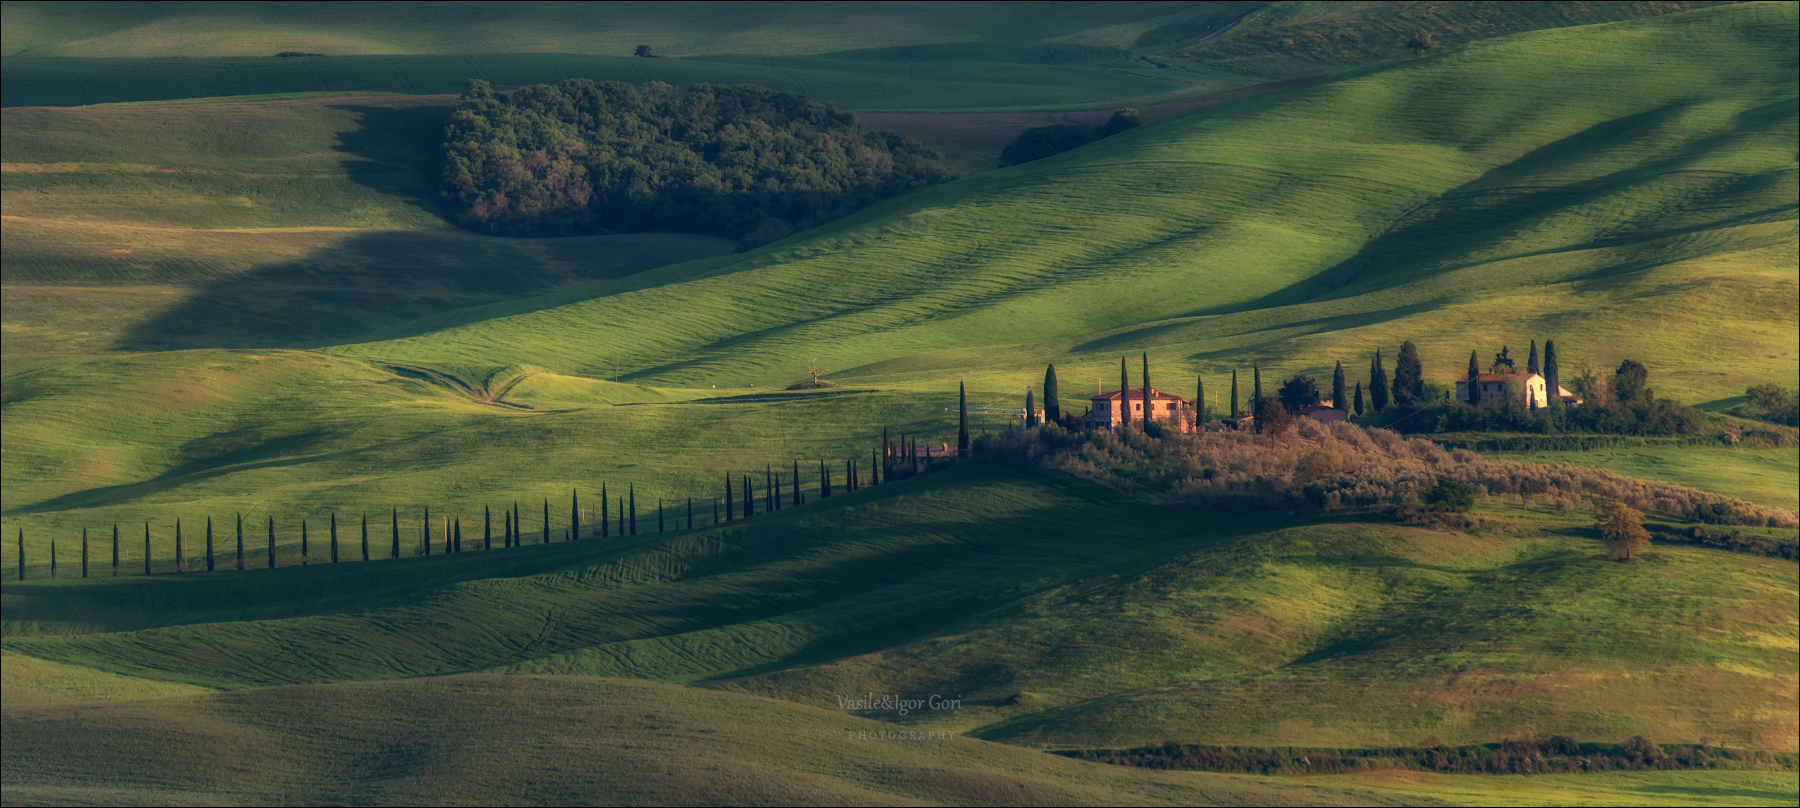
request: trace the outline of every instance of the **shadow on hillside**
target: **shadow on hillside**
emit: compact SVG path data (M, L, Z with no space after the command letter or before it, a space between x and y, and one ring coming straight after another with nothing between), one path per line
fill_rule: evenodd
M359 127L338 134L337 151L354 158L343 163L344 172L356 183L387 196L398 197L442 219L437 190L438 168L442 163L440 152L451 102L447 101L441 106L402 107L335 105L331 108L355 114Z
M1701 101L1689 101L1602 122L1583 131L1543 145L1460 186L1437 195L1400 218L1356 254L1320 274L1244 307L1251 310L1361 294L1392 286L1411 284L1474 265L1556 253L1624 246L1754 222L1797 208L1778 183L1771 182L1763 173L1692 172L1688 166L1710 154L1728 153L1745 132L1790 129L1797 114L1789 100L1740 111L1730 124L1671 146L1665 132L1681 132ZM1488 246L1504 245L1545 220L1603 200L1656 191L1652 186L1684 171L1695 177L1707 175L1707 188L1684 190L1682 205L1643 205L1639 221L1621 220L1604 230L1618 235L1559 244L1547 249L1491 255L1472 263L1466 258ZM1616 276L1693 256L1659 247L1641 258L1623 260L1579 278L1585 280ZM1559 181L1556 174L1578 165L1616 165L1619 156L1651 149L1658 155L1576 182ZM1493 286L1517 280L1496 277Z
M268 265L198 286L179 304L122 332L113 350L153 351L198 348L301 348L340 343L373 330L430 315L542 291L582 274L565 265L531 256L511 243L453 233L425 231L380 231L355 234L313 252L303 259Z
M445 226L441 229L360 231L335 238L329 231L294 238L311 238L303 257L232 273L189 289L176 306L122 330L112 350L151 351L202 348L305 348L344 343L371 331L428 316L543 292L568 281L621 277L660 266L730 251L735 245L723 240L662 234L546 240L508 239L480 236ZM345 174L357 184L437 216L436 171L447 104L418 107L336 105L355 116L355 126L337 134Z

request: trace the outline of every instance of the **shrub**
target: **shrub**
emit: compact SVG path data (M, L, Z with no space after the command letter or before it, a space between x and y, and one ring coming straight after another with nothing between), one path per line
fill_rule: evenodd
M1465 481L1452 478L1443 478L1426 495L1426 503L1442 505L1445 510L1456 513L1465 513L1474 507L1477 492L1475 486Z
M1294 468L1294 481L1301 485L1338 476L1342 469L1342 461L1336 453L1328 449L1320 448L1301 458Z

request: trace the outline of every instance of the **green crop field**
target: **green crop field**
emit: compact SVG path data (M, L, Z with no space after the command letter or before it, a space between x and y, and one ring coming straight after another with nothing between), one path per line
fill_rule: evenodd
M1760 382L1800 385L1800 7L1790 4L1153 3L764 6L450 6L360 5L333 16L270 5L5 3L0 134L0 534L5 802L684 802L1793 804L1800 782L1792 771L1654 772L1512 777L1394 772L1287 778L1124 769L1041 752L1179 743L1339 747L1488 742L1547 734L1794 751L1800 731L1800 584L1791 561L1660 543L1633 565L1606 561L1588 513L1487 498L1469 531L1406 527L1370 516L1204 512L1033 467L959 461L912 479L845 492L849 461L865 476L884 439L955 445L958 383L966 384L974 433L1002 431L1054 362L1066 412L1147 353L1157 387L1219 399L1233 372L1328 377L1337 360L1359 382L1375 350L1417 342L1429 381L1446 385L1477 354L1555 339L1564 371L1643 361L1657 397L1722 409ZM454 228L437 208L438 146L454 93L472 76L506 87L569 78L757 83L831 102L940 146L964 175L749 252L726 240L671 232L512 240ZM1504 457L1595 466L1791 509L1800 504L1800 451L1673 444ZM993 169L998 149L1026 125L1097 121L1126 105L1146 107L1145 126L1021 167ZM714 525L718 496L777 475L801 508ZM836 699L873 692L960 698L955 711L845 711ZM517 505L527 540L549 544L500 549L501 513ZM1389 41L1420 25L1441 45L1418 56ZM443 555L450 523L476 548L490 531L497 549ZM787 393L814 362L836 389ZM620 535L620 508L634 500L641 533ZM209 522L220 571L200 572ZM940 733L923 740L867 739L875 732ZM176 575L176 520L191 571ZM575 494L582 540L565 541ZM239 515L248 570L235 570Z

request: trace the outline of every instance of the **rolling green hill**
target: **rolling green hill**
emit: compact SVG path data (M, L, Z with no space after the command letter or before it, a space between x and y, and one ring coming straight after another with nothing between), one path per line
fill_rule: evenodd
M623 273L717 248L653 242L609 265L582 242L473 239L433 223L418 168L430 103L407 99L57 111L8 110L7 181L7 354L192 346L315 346L384 325L374 339L325 349L350 361L269 351L118 356L6 376L6 517L37 541L106 526L245 512L300 514L383 512L393 506L533 500L623 480L678 498L714 495L725 471L865 455L883 426L940 441L951 435L949 379L968 378L978 405L1014 406L1054 360L1071 407L1089 380L1110 378L1120 355L1147 351L1176 390L1203 373L1221 393L1225 375L1258 360L1274 378L1347 360L1353 380L1373 349L1418 341L1431 379L1451 378L1467 352L1555 337L1568 365L1644 360L1660 395L1697 402L1736 394L1752 382L1796 379L1795 135L1792 6L1756 3L1624 23L1523 34L1208 107L1039 163L982 174L905 197L758 251ZM748 393L797 381L813 357L831 378L877 392L851 397L622 407L593 381L613 378L675 401ZM502 370L528 364L569 380L518 389L534 412L490 405L385 368L430 366L477 388ZM123 390L162 428L156 441L111 417ZM353 301L335 284L370 272L389 279ZM144 126L168 149L160 162L126 135ZM267 204L232 207L215 201L259 191ZM270 422L267 401L290 400L294 416ZM203 138L186 120L239 136ZM1728 477L1675 480L1729 488Z
M1456 47L1480 40L1526 31L1554 29L1636 19L1718 5L1712 2L1446 2L1435 0L1316 2L1308 1L1266 3L1221 29L1222 20L1210 18L1173 22L1140 36L1138 47L1174 53L1200 64L1272 78L1320 74L1409 56L1408 44L1415 32L1429 32L1437 48Z
M1523 34L1210 107L1055 157L927 189L735 259L693 264L690 279L582 300L569 295L419 321L339 351L352 356L457 363L544 362L547 345L565 345L575 366L623 353L633 378L667 386L763 377L805 355L858 380L921 378L980 367L984 375L1013 369L1019 386L1046 361L1096 365L1145 348L1182 358L1178 377L1261 361L1282 371L1328 367L1327 356L1353 358L1413 338L1432 361L1553 336L1573 360L1606 364L1634 354L1657 370L1661 392L1691 401L1736 394L1758 377L1793 381L1795 187L1793 7L1748 4L1633 22ZM618 323L607 340L562 340L557 322ZM1685 334L1682 341L1644 339L1653 323Z
M880 722L767 700L636 681L574 677L462 677L301 687L123 703L99 710L60 706L6 707L7 798L30 803L159 804L228 800L236 804L326 803L413 804L484 801L548 804L1002 804L1181 805L1488 804L1524 797L1543 803L1620 804L1650 800L1671 805L1782 805L1797 791L1791 773L1698 772L1487 778L1394 773L1296 779L1147 771L1075 761L966 738L918 741L858 739L851 734L889 731ZM260 751L254 761L242 758L247 740Z
M953 442L955 385L967 381L975 431L998 430L1054 361L1068 408L1142 351L1161 387L1222 393L1231 370L1324 374L1341 358L1356 382L1374 349L1418 342L1430 381L1454 378L1466 355L1553 337L1567 367L1645 361L1659 397L1719 402L1758 382L1799 383L1800 9L1785 3L1714 7L1529 5L1423 56L1389 60L1375 35L1420 16L1473 26L1456 5L1275 5L1202 42L1251 8L960 7L901 36L891 6L730 37L695 26L658 49L751 55L635 60L610 50L642 35L622 28L579 59L548 52L584 27L521 22L480 52L466 28L358 39L399 5L301 25L275 7L111 6L55 21L30 4L6 4L6 100L378 89L407 95L5 110L0 408L5 799L27 802L538 800L544 802L1182 802L1793 801L1791 772L1528 780L1351 777L1300 781L1119 770L1019 749L1194 743L1363 746L1550 735L1793 749L1800 732L1800 589L1789 561L1662 545L1632 565L1606 561L1584 513L1484 501L1485 528L1453 533L1359 518L1219 513L1155 502L1041 469L970 462L820 501L818 465L867 460L887 433ZM1059 156L927 188L757 250L680 234L554 240L481 238L447 227L433 204L434 147L448 99L417 95L480 70L630 77L739 76L861 109L1071 109L1260 82L1230 54L1261 51L1270 77L1365 66L1177 115ZM1793 451L1655 449L1578 458L1790 508L1798 481ZM713 526L719 488L798 465L808 505ZM456 518L468 543L516 501L527 537L551 544L411 558L421 532ZM866 692L961 698L957 711L844 713L835 697ZM318 58L137 59L158 36L193 53L232 48L328 50ZM1191 70L1132 61L1113 42L1210 50ZM174 519L195 565L210 517L223 569L173 575ZM645 532L591 536L603 484L613 520L628 490ZM846 732L957 732L954 742L859 747ZM1270 44L1301 29L1375 31L1325 43L1329 57ZM784 393L814 359L838 389ZM702 527L651 534L657 513L683 517L693 496ZM246 517L248 571L235 571L235 514ZM589 532L564 542L573 490ZM123 529L121 577L108 568L113 524ZM279 569L261 570L274 518ZM75 573L84 529L94 577ZM363 515L377 561L359 561ZM335 515L343 564L326 560ZM141 576L146 529L156 575ZM384 558L397 527L406 559Z
M222 7L209 3L182 2L100 6L54 3L6 2L1 56L120 57L270 56L285 50L339 55L370 54L560 53L629 56L640 43L671 56L730 53L766 56L811 54L896 45L1053 40L1108 46L1175 19L1242 14L1265 3L1231 2L1197 12L1177 4L1150 2L1088 3L931 4L830 2L814 4L703 2L672 8L636 3L589 4L474 2L446 8L412 5L339 6L311 3L264 6Z
M867 692L960 698L960 710L860 713L908 730L947 731L1048 748L1134 746L1161 743L1405 745L1434 734L1454 744L1541 733L1617 741L1640 733L1672 742L1708 737L1755 748L1794 749L1796 708L1793 651L1800 636L1792 562L1682 547L1658 547L1637 565L1614 564L1581 528L1588 516L1544 513L1474 535L1366 523L1210 513L1140 501L1052 471L971 464L719 527L402 560L212 573L9 582L4 592L8 652L125 677L232 690L479 672L623 676L762 695L821 709L840 709L835 696Z

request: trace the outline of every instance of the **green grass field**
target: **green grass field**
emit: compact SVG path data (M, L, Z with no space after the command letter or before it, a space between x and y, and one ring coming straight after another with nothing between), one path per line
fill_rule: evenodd
M457 10L426 34L402 6L369 6L323 22L266 6L85 6L64 17L6 4L1 132L0 531L6 802L751 802L1792 804L1792 772L1637 773L1528 779L1395 773L1294 780L1131 770L1043 755L1035 750L1186 743L1358 746L1551 735L1792 749L1800 732L1800 584L1789 561L1662 545L1630 566L1604 560L1586 515L1484 502L1488 527L1462 534L1342 518L1213 513L1149 502L1047 471L971 463L819 502L818 464L842 477L890 436L954 443L957 382L967 382L975 432L1000 430L1054 361L1065 407L1081 412L1090 382L1110 389L1120 358L1149 354L1157 387L1223 394L1231 371L1328 376L1337 359L1357 382L1374 351L1414 340L1435 383L1460 375L1467 354L1555 338L1566 369L1644 361L1659 398L1720 403L1758 382L1800 383L1800 167L1795 5L1752 3L1694 10L1610 7L1542 3L1486 19L1452 4L957 7L933 18L885 6L783 8L762 28L725 6L711 19L635 29L610 24L645 8ZM976 172L1008 128L1184 96L1194 108L1052 159L964 176L748 253L723 240L677 234L498 240L448 226L434 204L437 140L452 92L471 74L513 84L570 77L759 82L859 110L888 110ZM1659 447L1507 457L1593 465L1795 509L1797 451ZM468 542L514 501L536 546L413 559L423 520L457 519ZM810 504L748 521L712 526L713 500L730 480L794 471ZM835 697L870 692L961 697L953 712L845 713ZM1395 58L1378 39L1421 20L1442 27L1444 48ZM604 484L611 518L631 491L645 533L592 537ZM175 575L174 521L196 566L210 517L222 571ZM1336 74L1203 106L1194 97L1288 76ZM852 730L956 732L956 741L848 742ZM658 499L679 520L694 497L702 528L654 534ZM813 359L838 390L785 394ZM564 543L572 491L580 495L585 538ZM248 571L234 571L237 514L245 516ZM252 58L279 49L333 54L305 59ZM109 536L117 523L124 555L114 579ZM679 59L625 57L641 41ZM280 570L263 570L271 518ZM387 561L396 509L404 559ZM364 515L377 561L359 561ZM333 515L343 564L327 561ZM84 529L92 578L78 574Z

